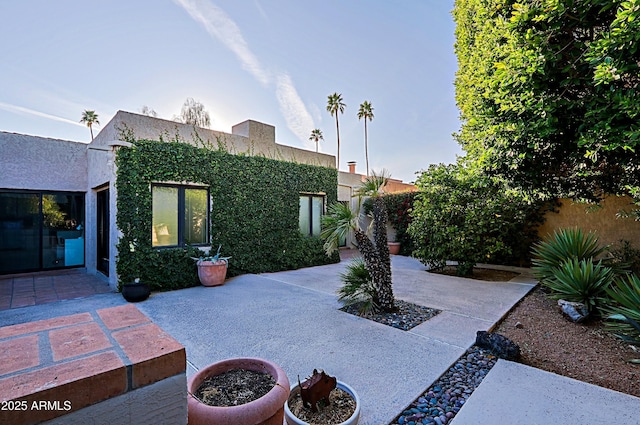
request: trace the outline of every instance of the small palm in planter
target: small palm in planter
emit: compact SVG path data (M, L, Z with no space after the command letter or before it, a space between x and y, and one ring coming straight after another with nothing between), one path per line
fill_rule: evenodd
M198 274L201 284L208 287L217 286L224 284L228 265L228 260L232 257L222 257L220 252L221 248L220 244L214 256L203 256L198 258L192 257L192 259L197 260Z
M328 375L323 371L318 372L315 368L313 374L302 383L298 380L298 384L292 386L290 395L285 406L286 425L307 425L311 424L334 425L355 425L359 422L360 410L360 401L356 392L348 385Z

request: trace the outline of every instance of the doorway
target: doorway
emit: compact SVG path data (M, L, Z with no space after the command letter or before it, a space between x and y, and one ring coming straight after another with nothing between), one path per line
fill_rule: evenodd
M104 274L105 276L109 276L110 251L109 236L110 231L109 208L109 190L105 189L97 192L97 238L97 262L96 266L97 270Z

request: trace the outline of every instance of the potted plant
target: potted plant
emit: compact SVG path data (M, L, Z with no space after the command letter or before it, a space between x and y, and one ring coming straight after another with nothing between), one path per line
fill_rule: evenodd
M126 283L122 285L121 292L124 298L129 302L138 302L146 300L150 294L150 289L148 285L140 281L137 277L134 282Z
M289 396L290 390L289 381L285 372L276 364L263 359L255 358L233 358L214 363L199 371L188 380L188 424L193 425L215 424L220 425L235 425L239 424L248 425L282 425L284 417L284 405ZM206 384L208 379L222 375L231 371L247 371L256 372L270 376L275 384L264 395L256 399L242 404L222 406L207 405L199 395L203 393L198 391ZM223 391L217 388L210 388L210 392L217 394ZM229 385L225 385L224 392L233 393ZM245 394L246 390L239 389L238 393Z
M398 255L400 251L401 247L401 243L399 242L388 242L389 253L392 255Z
M359 420L361 405L358 395L350 386L328 375L323 371L318 371L314 368L313 374L302 383L298 380L291 388L290 394L285 405L285 417L287 425L307 425L311 424L334 425L356 425Z
M196 262L197 260L198 274L201 284L208 287L217 286L224 284L228 265L228 260L232 257L222 257L220 253L221 245L217 249L215 256L202 256L198 258L192 257Z

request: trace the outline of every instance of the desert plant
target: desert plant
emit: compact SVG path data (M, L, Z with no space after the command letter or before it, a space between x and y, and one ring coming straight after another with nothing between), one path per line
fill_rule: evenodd
M360 257L355 257L347 266L345 272L340 274L340 279L344 284L337 292L340 301L344 306L354 305L358 305L358 309L361 314L365 314L377 308L375 301L375 288L371 280L369 273L366 268L364 260Z
M557 268L553 269L553 277L545 280L541 283L552 291L550 295L551 298L583 303L591 313L595 307L603 303L605 293L608 286L614 277L614 273L612 269L601 264L601 262L594 263L592 258L584 259L571 258L562 262Z
M370 196L373 200L373 220L371 224L373 231L373 239L370 239L366 231L359 226L358 219L360 212L360 207L355 213L344 205L335 204L330 207L327 214L322 219L323 229L320 236L325 240L324 248L327 255L331 255L338 248L340 240L351 230L354 234L357 243L358 249L362 255L365 266L370 275L372 284L375 290L374 301L377 309L387 312L395 311L395 301L392 288L391 265L386 232L387 213L381 193L388 180L387 173L383 170L379 175L374 172L362 182L356 193L360 200L365 196Z
M627 343L640 346L640 278L636 275L630 275L625 278L621 277L617 278L611 286L605 290L612 303L602 308L608 319L606 323L606 328L622 340ZM633 361L640 364L640 359L637 359Z
M562 264L571 259L580 260L592 259L597 257L604 253L607 248L599 246L598 238L596 234L590 231L586 236L580 228L566 228L557 230L549 239L535 244L532 249L533 255L532 264L532 268L536 276L543 284L548 281L554 278L556 271Z
M612 255L611 264L619 268L625 269L637 275L640 274L640 249L635 248L629 240L620 240L618 244L609 248L609 253Z

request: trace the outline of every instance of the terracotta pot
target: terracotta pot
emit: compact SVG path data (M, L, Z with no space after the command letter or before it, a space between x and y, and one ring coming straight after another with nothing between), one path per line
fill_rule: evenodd
M201 284L208 287L217 286L224 284L227 270L227 260L219 260L215 262L198 260L197 264L198 270L198 274Z
M358 424L361 408L360 400L356 392L349 386L341 381L337 381L336 387L348 393L355 401L356 407L354 413L346 420L340 423L339 425L354 425ZM293 415L288 405L288 397L285 406L285 416L287 425L309 425L309 423L303 421ZM295 384L291 387L290 396L297 395L300 391L299 384Z
M389 252L392 255L398 255L400 251L401 245L399 242L388 242Z
M130 282L122 285L121 291L123 296L127 301L132 302L138 302L146 300L150 294L150 289L148 285L144 283L140 282Z
M232 358L212 364L201 370L190 378L188 384L188 425L206 425L210 424L223 425L236 425L240 424L247 425L282 425L284 417L284 405L290 394L290 385L286 373L277 365L269 361L257 358ZM266 373L270 374L276 381L276 385L265 395L256 400L242 405L226 407L209 406L196 399L193 395L206 378L217 375L233 369L243 369Z

